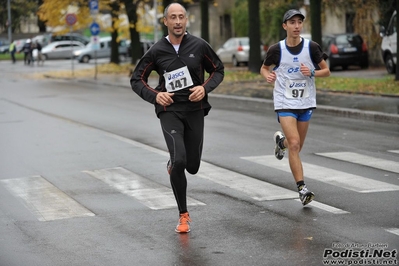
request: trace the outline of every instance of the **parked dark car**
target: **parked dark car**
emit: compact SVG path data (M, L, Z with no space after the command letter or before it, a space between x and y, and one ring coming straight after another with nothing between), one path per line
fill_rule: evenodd
M359 66L363 69L367 69L369 65L368 60L368 49L366 44L362 38L359 34L351 33L345 33L339 34L326 35L322 37L322 48L324 52L326 52L329 57L327 60L330 70L332 70L336 67L342 67L344 70L348 68L348 66Z

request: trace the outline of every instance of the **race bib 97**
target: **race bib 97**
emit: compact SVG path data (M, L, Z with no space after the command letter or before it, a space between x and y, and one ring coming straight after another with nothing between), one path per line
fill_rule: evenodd
M288 98L292 99L305 98L309 97L309 93L308 84L306 80L287 80L285 85L285 96Z
M173 71L169 72L163 74L165 81L165 85L168 92L173 92L178 91L184 89L193 85L193 82L190 74L187 67L186 66L181 68L180 68Z

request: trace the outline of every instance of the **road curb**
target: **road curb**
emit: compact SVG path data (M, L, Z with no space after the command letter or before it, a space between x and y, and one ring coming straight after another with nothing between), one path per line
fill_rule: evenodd
M209 97L212 106L225 109L236 109L250 111L257 111L261 110L268 111L274 111L273 101L268 99L246 97L242 96L230 95L211 93ZM317 112L323 114L363 120L370 121L388 123L394 123L399 124L399 114L395 114L371 111L367 111L356 109L324 105L317 105ZM100 83L103 85L131 89L128 83L127 85L98 80L78 79L79 82L93 83L97 84Z
M209 95L210 100L212 106L220 108L231 109L237 109L249 111L259 110L268 111L274 111L274 106L272 100L229 95L222 95L213 93ZM390 123L394 123L399 124L399 114L392 114L379 112L369 111L331 106L323 105L317 105L317 112L320 113L330 115L370 121L379 122Z

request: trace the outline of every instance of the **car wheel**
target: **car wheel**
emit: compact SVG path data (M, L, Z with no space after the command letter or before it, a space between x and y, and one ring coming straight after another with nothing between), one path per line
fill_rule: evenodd
M240 63L238 62L235 56L233 56L232 61L233 66L239 66Z
M89 63L90 60L90 56L86 55L84 55L81 60L81 62L85 63Z
M394 63L392 54L388 54L387 56L386 54L385 61L385 65L387 70L389 74L394 74L396 71L396 67Z

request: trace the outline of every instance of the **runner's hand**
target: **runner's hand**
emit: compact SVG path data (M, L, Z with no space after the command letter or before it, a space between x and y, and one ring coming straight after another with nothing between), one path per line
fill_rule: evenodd
M167 106L171 105L174 101L173 101L172 97L174 94L175 93L163 92L159 92L156 97L156 101L159 105L163 106Z
M205 96L205 88L202 86L197 86L190 89L191 93L192 92L189 97L189 100L193 102L197 102L202 100Z
M300 70L301 72L304 76L309 76L309 77L311 76L311 72L310 68L306 66L302 63L301 64Z
M276 80L276 73L273 71L267 76L266 81L269 83L274 83Z

